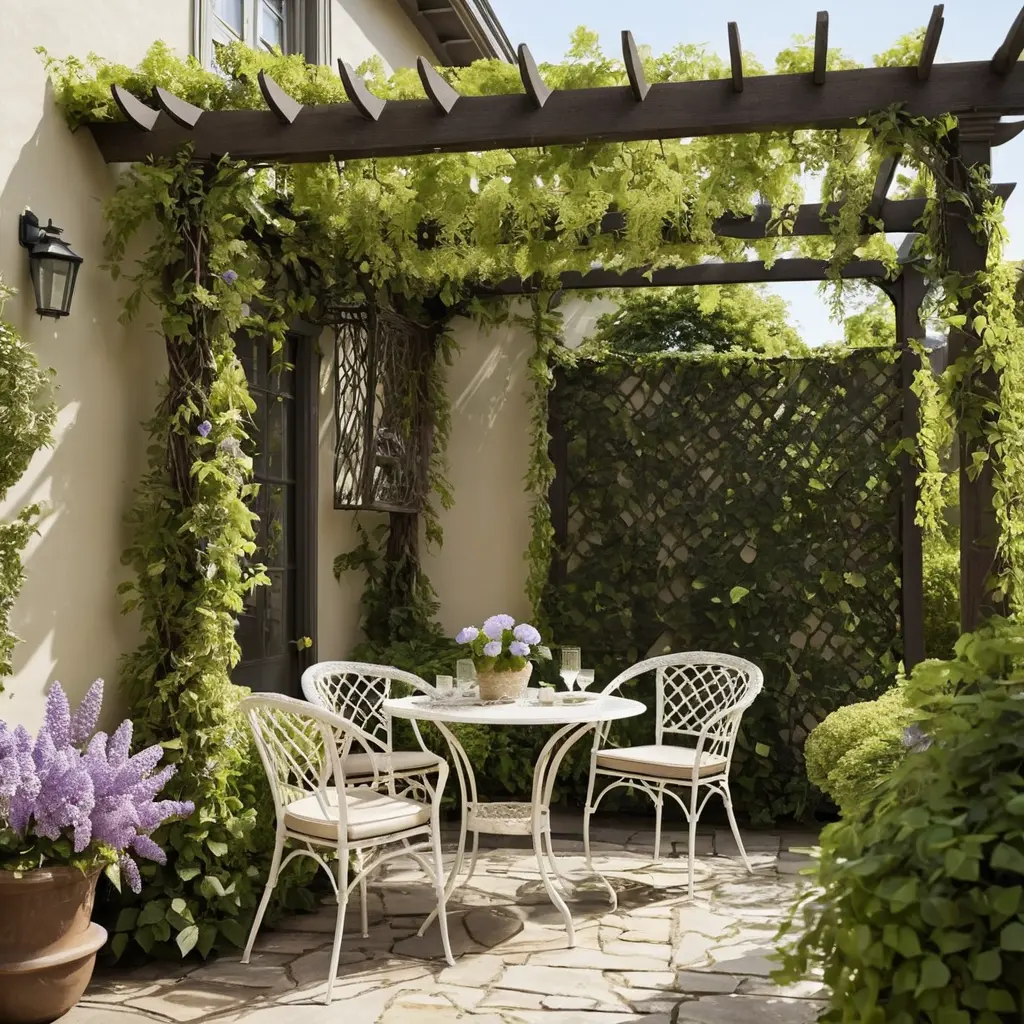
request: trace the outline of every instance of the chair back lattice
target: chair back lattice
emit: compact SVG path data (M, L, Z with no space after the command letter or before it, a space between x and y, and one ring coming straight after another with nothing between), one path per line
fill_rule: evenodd
M303 673L301 683L304 696L311 703L330 710L353 723L380 743L386 750L391 744L391 720L383 711L383 703L392 696L392 684L397 683L418 692L431 693L432 689L424 680L414 674L391 667L364 663L335 661L319 663L310 667Z
M367 304L332 308L328 316L335 330L334 396L335 402L335 508L413 513L420 510L426 490L429 451L423 443L421 390L416 384L425 363L434 354L426 329L385 309Z
M666 735L686 736L693 740L699 752L731 759L743 713L753 702L763 687L763 673L755 664L735 656L713 652L683 652L651 658L634 665L611 682L604 692L611 692L630 680L654 670L656 679L655 738L657 743L662 744Z
M346 835L346 801L330 800L329 791L332 787L339 793L345 790L343 762L354 746L359 749L376 748L371 740L350 722L328 710L289 697L274 695L252 695L239 704L252 733L271 787L277 818L280 824L287 804L314 795L325 815L337 814L339 818L339 837Z

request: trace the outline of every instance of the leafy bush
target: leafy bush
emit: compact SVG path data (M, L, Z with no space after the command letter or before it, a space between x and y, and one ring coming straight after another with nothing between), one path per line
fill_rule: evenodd
M924 662L916 668L906 689L924 740L877 789L874 798L823 831L816 889L803 897L782 932L801 926L805 933L786 947L780 980L795 979L820 966L832 993L822 1021L907 1024L1019 1024L1024 1006L1024 627L998 619L958 641L954 660Z
M925 536L923 558L923 578L925 633L925 650L928 657L945 659L953 656L955 644L960 635L960 559L958 538L940 534Z
M904 756L903 732L912 719L903 688L897 685L875 700L847 705L831 713L811 732L806 741L804 751L808 779L833 799L844 812L856 806L898 765Z

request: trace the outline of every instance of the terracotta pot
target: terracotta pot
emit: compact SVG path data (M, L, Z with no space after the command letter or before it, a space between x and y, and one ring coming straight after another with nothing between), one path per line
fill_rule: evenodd
M90 922L99 870L86 874L71 867L51 867L24 873L19 878L14 872L0 870L0 907L4 908L0 925L0 1020L5 1024L50 1024L71 1009L79 1001L92 976L97 952L106 941L107 933L100 925Z
M517 671L496 672L492 671L477 671L477 678L480 700L491 701L505 699L519 699L524 695L533 670L533 663L527 663L526 667Z

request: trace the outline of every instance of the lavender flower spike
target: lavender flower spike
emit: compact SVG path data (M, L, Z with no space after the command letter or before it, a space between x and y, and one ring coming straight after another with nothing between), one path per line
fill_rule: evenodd
M70 727L70 737L72 742L78 745L84 745L95 732L102 704L104 688L104 683L102 679L97 679L92 685L78 706L71 718Z

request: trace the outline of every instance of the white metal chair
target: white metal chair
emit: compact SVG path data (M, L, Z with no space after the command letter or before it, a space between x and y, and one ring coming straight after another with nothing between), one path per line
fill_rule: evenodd
M413 728L421 749L412 751L393 751L391 718L382 711L383 702L391 697L394 682L428 695L434 692L432 687L417 675L393 667L354 662L332 661L318 663L306 669L301 678L302 691L308 702L332 711L351 721L381 744L382 752L352 754L344 766L350 784L362 785L376 773L387 776L391 783L403 782L416 791L421 791L424 776L435 773L445 761L427 748L415 722Z
M330 1004L337 969L349 894L377 866L397 857L410 856L432 881L437 895L440 930L446 961L454 966L447 927L445 879L440 838L441 795L448 775L447 764L438 765L436 785L423 781L430 794L429 803L420 803L380 791L382 782L373 756L367 761L373 769L372 785L353 787L346 781L344 766L355 743L368 755L385 753L377 740L351 722L328 710L284 696L259 695L245 698L239 705L250 726L271 786L276 816L276 842L269 875L241 962L248 963L257 934L280 873L294 857L309 856L325 869L337 895L338 910L325 999ZM316 848L335 851L337 876ZM360 861L350 881L350 853L356 854ZM303 844L282 857L288 839ZM363 868L361 861L367 850L373 854L371 863ZM384 846L400 842L400 848L385 852ZM433 864L423 854L431 853ZM363 926L366 930L364 899Z
M659 859L663 802L666 793L679 804L689 825L689 894L693 897L696 833L697 823L707 801L716 793L721 795L739 852L748 871L752 870L735 819L729 786L729 770L742 715L763 688L763 673L756 665L735 656L708 652L687 652L660 656L644 660L621 673L604 688L604 694L612 694L624 684L653 670L656 675L655 744L624 748L606 747L610 722L596 730L592 751L588 792L584 815L584 848L588 867L591 863L589 832L591 817L605 794L618 787L640 788L650 796L656 806L655 860ZM614 779L594 797L598 776ZM690 790L688 805L672 787ZM670 736L683 742L665 742Z

